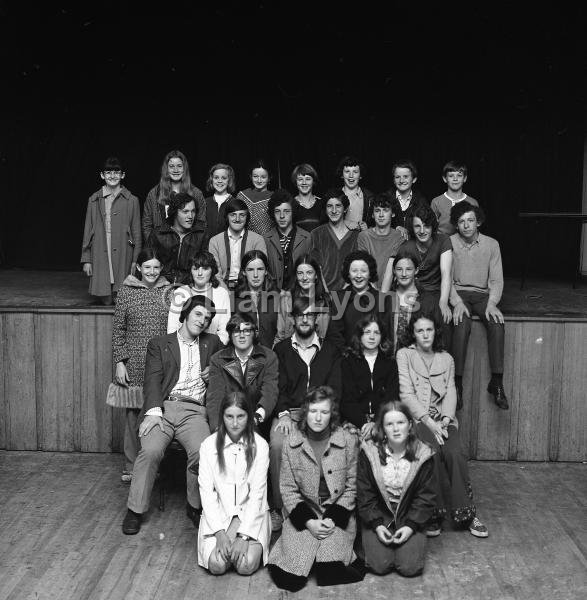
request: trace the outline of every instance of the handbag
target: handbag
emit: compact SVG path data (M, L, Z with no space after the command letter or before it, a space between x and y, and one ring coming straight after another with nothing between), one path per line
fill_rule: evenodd
M143 395L142 386L122 386L115 383L110 383L107 391L106 404L113 407L120 408L125 408L140 409L143 405Z

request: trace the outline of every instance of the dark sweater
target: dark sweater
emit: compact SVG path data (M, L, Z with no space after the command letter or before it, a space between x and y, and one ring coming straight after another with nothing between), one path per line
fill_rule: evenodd
M390 400L399 400L399 380L396 359L385 357L380 350L375 361L373 375L373 387L371 387L371 374L368 362L363 356L359 358L353 355L349 355L343 358L341 366L342 378L342 393L340 407L342 417L357 427L362 427L367 421L366 415L369 411L369 402L371 406L371 412L376 413L379 406L383 403Z
M320 349L315 355L310 364L310 379L308 383L308 368L306 364L296 351L292 348L291 337L278 343L274 348L279 361L279 379L278 383L279 393L275 414L294 408L299 408L309 388L321 385L327 385L333 388L339 398L341 390L340 356L337 349L328 341L324 340Z

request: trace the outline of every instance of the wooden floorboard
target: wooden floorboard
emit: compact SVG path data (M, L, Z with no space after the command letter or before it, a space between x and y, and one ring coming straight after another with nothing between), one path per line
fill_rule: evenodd
M0 600L225 600L340 599L379 600L416 598L426 600L584 600L587 596L587 464L571 463L470 462L479 515L490 529L490 538L481 541L464 532L450 530L430 541L425 575L415 579L405 579L393 574L383 577L368 574L363 583L319 589L313 580L296 595L280 592L272 583L265 569L248 578L230 574L215 578L197 566L195 531L185 516L185 499L181 489L171 490L164 513L153 507L138 536L122 536L121 527L128 487L119 482L121 456L117 454L91 454L0 451Z

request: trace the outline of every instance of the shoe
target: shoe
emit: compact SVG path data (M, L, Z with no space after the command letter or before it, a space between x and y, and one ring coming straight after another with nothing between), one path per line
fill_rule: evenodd
M126 470L124 470L121 475L121 481L124 483L131 483L132 479L132 472L130 472Z
M470 533L476 537L487 538L489 534L486 526L475 516L469 525L469 529Z
M134 512L128 509L122 525L122 530L125 535L132 535L136 534L140 531L142 520L142 515Z
M440 521L436 520L431 520L426 527L425 533L427 537L438 537L441 533L441 525Z
M276 509L270 509L271 524L271 528L273 532L281 530L282 526L283 518L280 510Z
M188 503L186 506L186 514L193 523L195 528L198 530L201 516L201 509L197 509L193 507Z
M491 380L487 387L487 391L494 396L494 400L497 406L501 409L506 410L510 408L508 402L503 385L504 384L498 383L492 383Z

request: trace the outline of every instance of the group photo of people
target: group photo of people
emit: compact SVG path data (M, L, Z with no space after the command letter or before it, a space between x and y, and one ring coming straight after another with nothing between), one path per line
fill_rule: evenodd
M477 511L476 500L485 490L473 488L459 429L459 411L474 400L464 392L463 381L473 317L479 318L486 332L491 377L485 382L493 411L508 411L510 390L504 388L504 318L499 306L505 284L499 241L482 233L485 220L483 201L467 195L468 165L454 159L438 166L438 196L427 200L418 188L418 167L411 159L399 159L389 167L389 189L375 193L362 185L365 164L356 156L342 156L334 174L319 173L313 165L302 162L293 166L287 184L277 188L269 162L258 158L237 179L249 182L239 191L234 167L221 161L211 165L202 191L191 178L188 157L176 148L164 155L158 182L142 200L125 187L125 165L118 157L108 156L96 174L101 187L88 199L80 262L96 304L114 307L112 347L114 377L105 402L124 412L124 458L119 479L130 487L122 534L139 534L150 509L152 492L168 446L175 439L186 451L186 516L193 524L199 566L218 576L232 570L245 577L266 566L276 587L294 592L303 588L312 572L319 586L358 582L368 573L416 577L425 571L428 540L454 529L483 540L492 527Z

